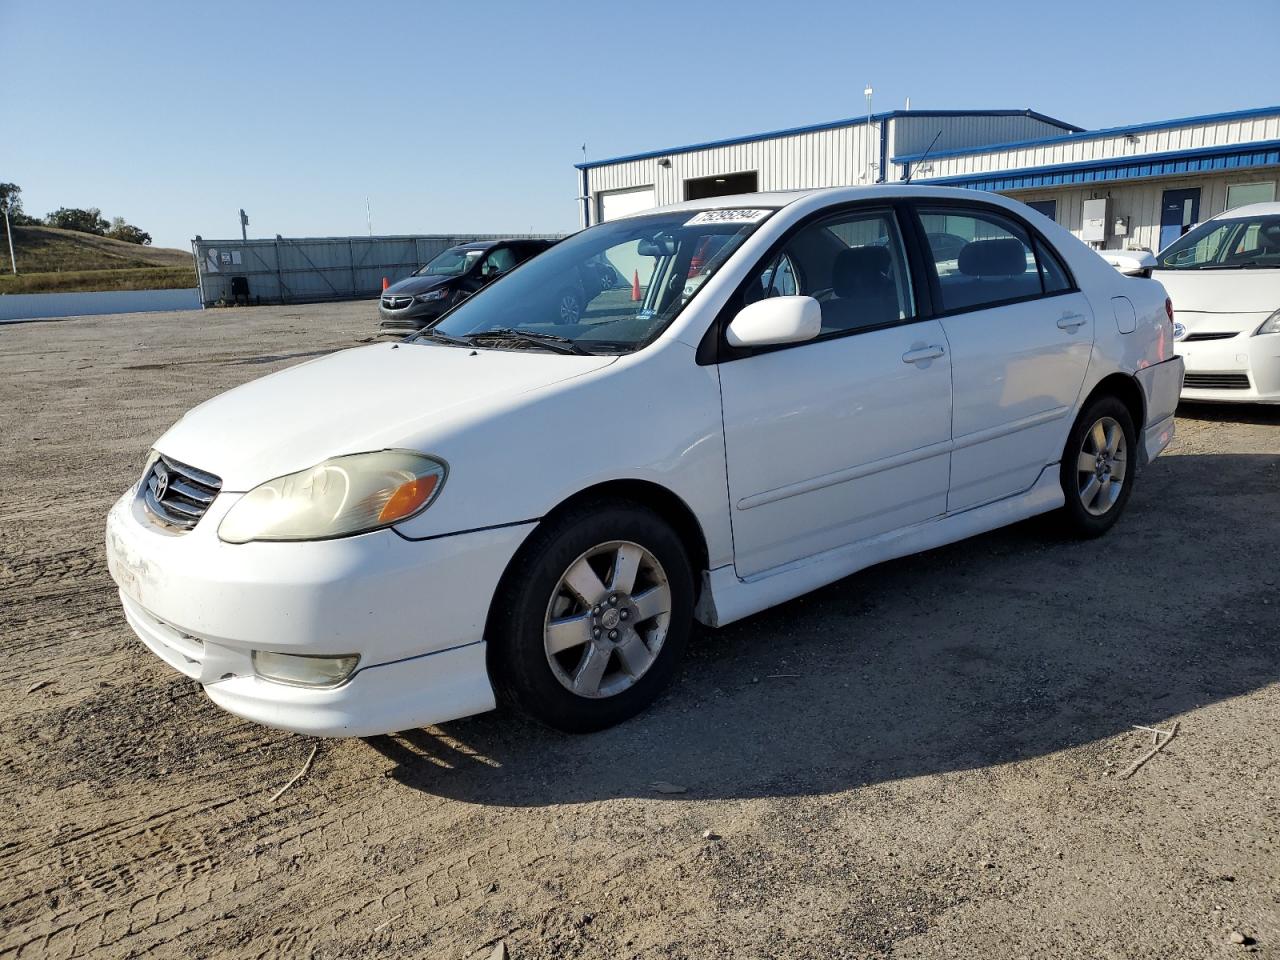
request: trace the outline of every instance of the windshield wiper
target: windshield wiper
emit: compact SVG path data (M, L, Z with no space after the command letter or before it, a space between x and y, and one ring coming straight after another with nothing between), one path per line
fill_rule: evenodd
M419 331L412 339L424 336L440 340L442 342L457 346L472 347L473 345L469 340L443 332L433 327L427 327Z
M573 340L556 334L526 331L508 327L502 327L468 334L465 338L469 343L485 337L520 340L561 353L588 356L593 355Z

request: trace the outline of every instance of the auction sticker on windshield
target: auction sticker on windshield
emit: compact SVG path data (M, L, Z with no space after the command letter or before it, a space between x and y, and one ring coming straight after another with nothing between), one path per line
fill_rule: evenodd
M773 211L766 209L722 209L702 211L687 221L684 226L692 226L702 224L733 223L757 223L769 215Z

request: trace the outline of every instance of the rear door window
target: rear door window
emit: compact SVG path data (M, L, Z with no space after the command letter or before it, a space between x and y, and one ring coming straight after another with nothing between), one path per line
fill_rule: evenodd
M1043 295L1045 289L1032 240L1021 225L996 213L956 207L936 208L921 206L918 210L929 246L927 259L934 268L941 297L941 309L945 312L961 311ZM1061 282L1065 282L1065 273L1059 266Z

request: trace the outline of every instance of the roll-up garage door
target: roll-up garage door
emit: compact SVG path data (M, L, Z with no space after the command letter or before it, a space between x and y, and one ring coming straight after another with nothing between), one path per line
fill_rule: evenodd
M655 191L653 185L599 193L599 218L601 222L615 219L655 207L656 203Z

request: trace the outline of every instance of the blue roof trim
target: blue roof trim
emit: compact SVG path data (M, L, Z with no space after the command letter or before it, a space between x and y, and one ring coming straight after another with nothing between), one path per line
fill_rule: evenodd
M1145 178L1267 166L1280 164L1280 139L1246 144L1227 145L1161 153L985 173L913 180L923 185L950 185L998 192L1052 186Z
M1217 122L1224 120L1241 120L1276 114L1280 114L1280 105L1244 110L1149 122L1125 126L1087 130L1079 130L1073 135L1038 138L943 151L934 151L929 154L930 159L991 153L1031 146L1044 146L1067 142L1079 142L1092 139L1197 124ZM894 156L891 162L904 163L920 160L924 153Z
M747 135L621 156L575 164L576 169L588 169L638 160L655 158L704 149L744 144L782 137L866 124L868 117L862 116ZM881 122L899 117L1024 116L1057 126L1067 130L1079 132L1083 129L1029 109L1011 110L898 110L872 114L872 122Z

